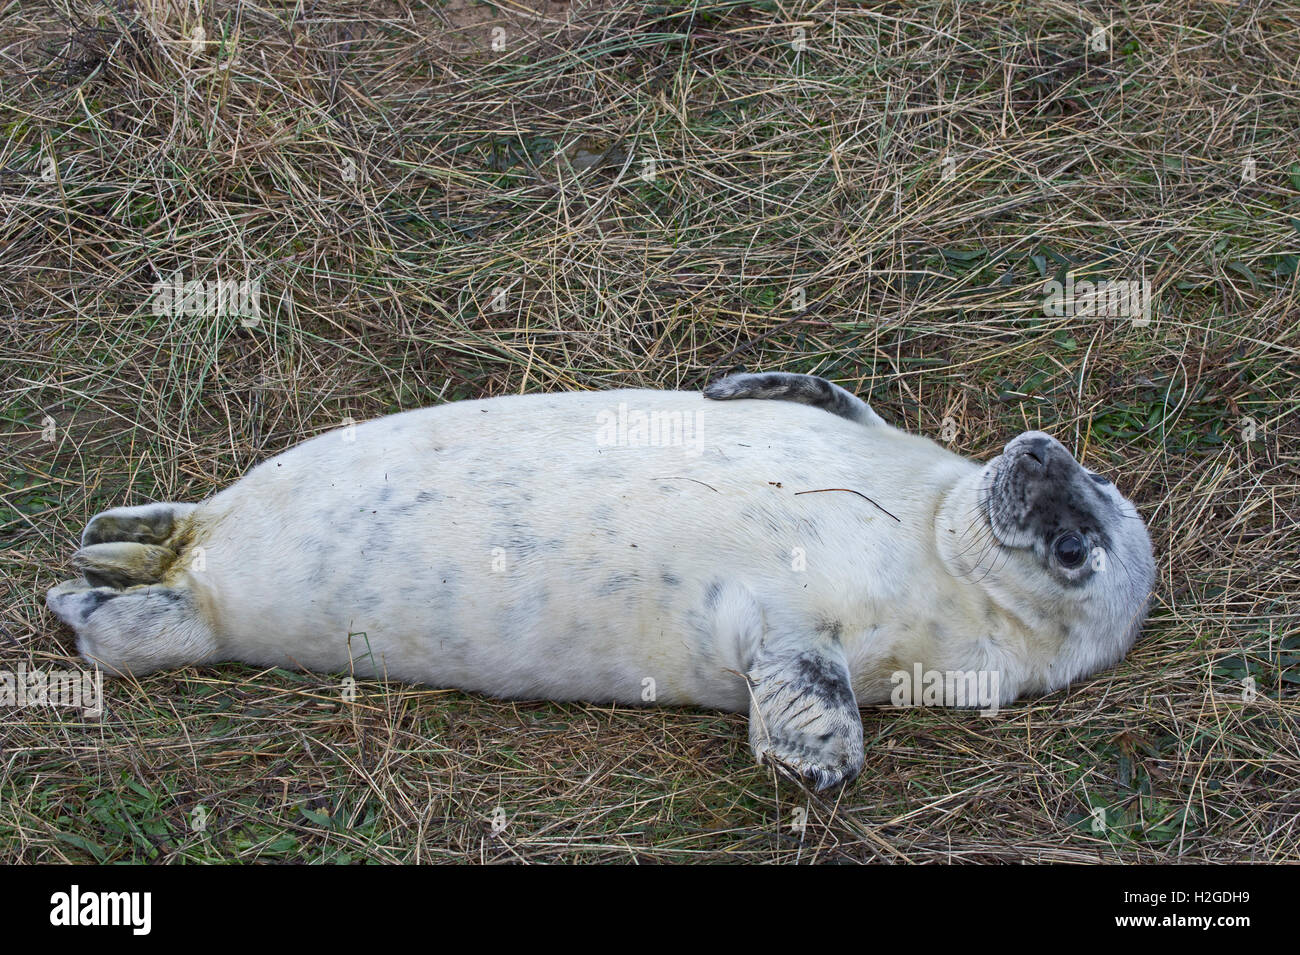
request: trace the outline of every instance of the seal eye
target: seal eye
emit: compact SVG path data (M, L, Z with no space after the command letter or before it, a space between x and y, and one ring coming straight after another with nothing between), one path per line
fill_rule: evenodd
M1087 552L1083 538L1078 533L1068 532L1057 539L1054 545L1054 553L1059 563L1066 568L1073 569L1081 566L1087 556Z

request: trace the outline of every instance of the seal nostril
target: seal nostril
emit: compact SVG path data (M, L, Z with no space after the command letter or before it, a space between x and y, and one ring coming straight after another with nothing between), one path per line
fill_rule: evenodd
M1045 469L1051 457L1051 444L1047 439L1040 437L1036 437L1024 441L1022 449L1023 456L1032 460Z

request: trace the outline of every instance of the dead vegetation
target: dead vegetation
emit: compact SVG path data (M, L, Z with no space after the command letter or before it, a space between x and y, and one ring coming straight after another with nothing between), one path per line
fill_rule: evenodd
M1063 695L1020 704L991 719L949 711L865 710L868 756L862 780L836 800L818 801L750 765L742 718L708 713L493 701L452 693L364 683L348 705L335 678L223 666L111 685L102 722L53 709L0 709L0 856L7 861L1094 861L1300 860L1297 578L1297 253L1300 248L1300 7L1286 3L945 3L319 2L285 5L55 2L0 10L0 669L70 667L72 647L43 605L44 589L66 576L74 536L97 509L155 499L196 500L233 481L251 464L340 422L443 401L515 392L641 385L689 389L734 366L822 373L867 397L886 417L980 457L1028 426L1048 429L1140 503L1156 542L1161 573L1152 621L1125 665ZM1044 315L1042 283L1066 275L1151 280L1151 323ZM259 316L155 315L154 285L179 271L188 279L260 281Z

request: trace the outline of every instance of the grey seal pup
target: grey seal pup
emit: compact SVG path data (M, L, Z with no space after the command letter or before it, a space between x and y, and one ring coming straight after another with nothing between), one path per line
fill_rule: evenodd
M953 698L951 683L924 702L987 706L1054 691L1120 661L1142 627L1154 577L1152 550L1142 519L1111 482L1081 466L1059 442L1042 432L1023 433L983 465L886 424L866 403L826 380L801 375L761 374L726 377L700 393L629 390L498 397L406 412L321 434L252 468L239 482L200 503L157 503L109 509L90 520L72 562L81 575L48 591L47 606L76 633L81 656L110 672L128 675L219 660L388 678L507 697L696 706L749 713L753 753L819 790L855 779L865 758L859 705L898 701L899 675L942 673L995 678L979 685L993 699Z

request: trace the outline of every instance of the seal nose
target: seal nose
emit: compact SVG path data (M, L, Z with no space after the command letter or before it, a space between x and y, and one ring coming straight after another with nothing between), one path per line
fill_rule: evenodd
M1048 470L1049 464L1058 454L1056 441L1044 432L1026 432L1008 444L1007 450L1012 451L1021 467L1034 474L1043 474Z
M1047 465L1048 457L1050 450L1050 444L1048 440L1044 438L1033 438L1025 444L1023 453L1041 465Z

